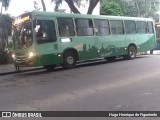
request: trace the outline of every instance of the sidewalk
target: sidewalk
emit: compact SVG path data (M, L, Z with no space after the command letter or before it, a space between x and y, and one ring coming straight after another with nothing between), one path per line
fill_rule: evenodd
M12 72L15 71L14 65L12 64L3 64L5 65L0 65L0 73Z
M3 75L13 74L17 72L15 69L14 64L7 64L3 65L0 65L0 76ZM43 69L43 67L21 67L20 70L20 72L26 72L30 71L39 70Z

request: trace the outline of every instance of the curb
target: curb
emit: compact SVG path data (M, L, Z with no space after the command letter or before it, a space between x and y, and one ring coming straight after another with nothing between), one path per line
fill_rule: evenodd
M0 73L0 76L3 76L8 75L21 73L33 71L44 69L45 68L32 68L34 69L29 69L20 71L16 71L8 72Z

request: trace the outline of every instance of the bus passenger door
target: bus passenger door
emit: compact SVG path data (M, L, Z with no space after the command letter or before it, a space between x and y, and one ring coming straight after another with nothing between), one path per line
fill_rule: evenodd
M55 64L59 63L60 59L62 61L57 55L58 51L59 53L58 47L59 47L58 45L56 31L55 22L52 20L37 20L36 27L35 26L36 35L35 33L36 43L35 41L36 47L36 51L38 58L38 64L43 66Z

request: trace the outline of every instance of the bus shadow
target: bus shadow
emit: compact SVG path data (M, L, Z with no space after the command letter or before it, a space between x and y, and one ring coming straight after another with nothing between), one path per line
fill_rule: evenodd
M32 69L24 71L22 71L19 73L17 74L20 76L26 76L24 75L30 76L34 76L42 74L46 74L58 72L66 71L62 66L60 66L56 67L53 71L49 71L43 68L44 67L36 69ZM114 61L108 61L104 59L100 60L96 60L84 62L78 63L74 69L78 69L82 67L98 66L101 65L105 64L109 64L126 61L126 62L128 61L132 61L130 60L126 60L122 58L118 58ZM135 59L135 60L138 59L146 58L148 56L144 56L145 55L141 56L137 56ZM68 71L69 69L66 70ZM73 70L72 68L71 70Z

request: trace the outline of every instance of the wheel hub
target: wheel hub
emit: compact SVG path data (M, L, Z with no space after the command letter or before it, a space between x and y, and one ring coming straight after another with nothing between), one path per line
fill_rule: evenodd
M67 61L69 64L73 64L74 62L74 58L71 56L69 56L67 57Z

